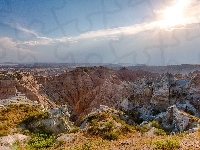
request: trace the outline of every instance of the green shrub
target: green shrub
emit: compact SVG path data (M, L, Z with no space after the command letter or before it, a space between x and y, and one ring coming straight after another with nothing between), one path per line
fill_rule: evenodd
M150 125L153 127L160 129L161 128L160 124L156 121L152 121L151 123L150 121Z
M68 132L71 133L75 133L79 131L79 127L75 126Z
M164 150L175 150L179 148L180 148L180 143L178 139L166 138L168 139L157 140L153 142L153 145L155 149L158 149L161 150L159 149Z
M113 116L113 119L117 122L122 124L121 131L123 133L131 132L135 130L136 127L134 125L130 125L125 122L125 121L120 119L119 117Z
M114 127L114 121L112 120L103 122L99 122L99 121L96 117L95 119L93 118L94 119L90 121L90 126L88 130L88 133L92 135L97 135L104 139L109 140L113 140L117 139L120 134L121 133L117 131L115 132L113 131Z
M98 129L102 132L106 132L111 131L114 125L114 122L112 121L107 121L109 122L104 122L100 125L104 127L102 129Z
M85 143L83 146L82 144L81 150L90 150L91 148L92 147L90 142Z
M39 133L35 133L37 134L34 134L32 138L28 141L28 145L30 148L31 149L35 148L36 149L45 148L53 146L53 145L55 142L55 137L52 135Z
M90 123L90 127L88 129L88 133L92 135L98 135L99 133L99 127L98 123L96 119L92 120Z
M111 140L115 140L118 139L118 138L120 134L118 132L114 132L112 131L110 132L105 132L103 135L103 139Z
M22 133L26 135L30 135L31 132L27 129L25 130L23 130Z
M166 132L162 129L155 129L154 132L155 135L162 135L162 136L166 135Z
M31 122L33 121L37 121L36 120L48 118L49 114L49 112L45 112L39 111L41 112L37 112L31 113L21 122L26 124Z
M144 125L140 126L136 126L136 130L142 133L147 132L151 129L150 128L148 125Z
M108 116L109 118L109 114L105 112L101 112L101 113L97 115L98 114L95 114L88 116L87 120L88 118L88 122L89 122L95 119L99 121L106 119Z
M19 141L17 141L12 144L12 149L16 150L20 150L20 146L18 145L20 145Z
M6 106L6 109L0 109L0 136L3 136L14 132L18 130L20 130L16 128L19 128L19 124L31 113L36 113L40 112L40 108L39 110L38 106L31 106L19 104L14 104Z
M110 113L106 112L101 112L100 114L96 114L89 116L88 123L88 128L87 132L91 135L95 135L107 140L114 140L118 138L120 136L118 135L124 134L131 131L135 130L135 128L125 123L126 122L122 120L118 117ZM120 124L120 126L117 126L116 123Z
M135 126L132 126L127 124L121 127L121 132L124 134L128 133L126 132L131 132L135 131Z

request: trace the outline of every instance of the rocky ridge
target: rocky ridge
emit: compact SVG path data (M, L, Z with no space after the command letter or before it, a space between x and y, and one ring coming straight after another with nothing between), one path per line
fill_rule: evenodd
M192 73L184 75L178 74L174 75L167 73L160 75L141 70L135 71L131 71L125 68L116 71L102 67L79 67L74 70L59 75L49 76L35 76L28 74L24 74L19 78L11 80L2 80L0 85L1 97L3 98L7 98L17 90L26 95L29 99L46 105L53 108L62 105L67 105L70 115L70 119L78 124L84 116L91 112L92 109L97 108L101 105L105 105L116 109L120 109L129 114L137 114L133 117L127 122L131 123L151 120L155 119L158 114L162 112L166 112L170 106L174 105L179 109L197 117L200 117L200 93L199 91L200 87L199 83L200 79L200 73L196 71Z
M200 72L196 71L185 75L179 74L174 75L167 73L161 75L143 71L131 71L124 68L120 70L113 70L102 67L80 67L72 71L57 75L49 76L36 76L28 74L23 74L19 77L0 81L1 102L0 109L7 113L8 102L4 104L5 99L8 99L17 92L23 93L29 99L24 102L18 98L19 106L12 106L18 108L23 104L30 106L39 106L42 111L38 114L31 114L25 118L20 118L24 120L18 126L26 135L25 131L29 131L29 136L20 135L16 137L14 133L0 138L1 148L9 149L13 146L13 142L23 139L29 140L29 138L34 139L34 135L41 132L47 134L52 133L57 137L53 141L61 142L65 141L69 144L75 142L87 141L91 138L101 138L101 140L118 140L119 137L125 137L128 141L131 134L131 139L138 138L142 140L143 136L150 139L158 136L183 132L189 135L195 135L196 144L199 138L198 135L200 124L199 118L200 114L199 102L200 98ZM133 142L122 141L122 145L115 146L124 147L124 142L127 147L131 148L135 147ZM144 143L143 149L153 149L153 146ZM188 141L184 137L181 147L186 147ZM91 146L86 143L81 148ZM0 131L4 130L0 122ZM20 112L23 113L27 111L26 109ZM74 127L75 122L78 127ZM6 119L1 116L0 119ZM12 141L9 141L11 136Z

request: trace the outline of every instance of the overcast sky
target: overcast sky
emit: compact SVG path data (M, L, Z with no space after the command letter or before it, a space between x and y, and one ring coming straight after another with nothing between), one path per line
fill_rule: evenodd
M14 0L1 0L0 7L0 62L38 62L81 63L126 63L134 65L136 64L157 65L190 64L200 64L200 1L196 0L104 0Z

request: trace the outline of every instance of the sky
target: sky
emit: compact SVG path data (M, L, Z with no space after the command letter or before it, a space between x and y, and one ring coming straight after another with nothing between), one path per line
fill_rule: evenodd
M0 7L0 63L6 62L29 63L35 62L78 63L101 63L126 64L135 65L139 64L154 65L158 66L163 65L194 64L200 64L200 0L28 0L1 0Z

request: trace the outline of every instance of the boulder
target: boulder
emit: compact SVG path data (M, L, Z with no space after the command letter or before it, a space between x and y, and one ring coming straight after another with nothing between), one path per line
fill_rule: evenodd
M166 112L163 112L156 117L155 120L159 122L163 128L171 132L179 132L184 131L188 129L193 127L197 122L196 122L192 119L191 119L189 115L183 112L179 111L177 107L174 105L168 108Z

